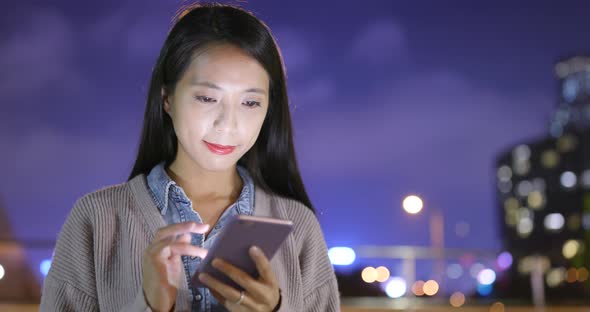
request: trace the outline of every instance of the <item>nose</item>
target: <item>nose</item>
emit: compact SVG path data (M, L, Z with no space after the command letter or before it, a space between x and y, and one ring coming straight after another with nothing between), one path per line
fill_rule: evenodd
M237 123L236 108L229 103L223 103L220 106L220 110L218 115L214 123L214 127L216 132L223 133L233 133L237 128Z

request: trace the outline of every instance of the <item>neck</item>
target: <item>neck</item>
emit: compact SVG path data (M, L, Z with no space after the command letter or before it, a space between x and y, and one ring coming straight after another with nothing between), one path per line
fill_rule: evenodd
M179 157L166 169L168 174L184 191L189 198L194 202L206 201L220 199L228 199L233 200L239 197L242 187L242 181L238 173L235 165L228 170L220 171L212 171L206 170L189 160L184 160Z

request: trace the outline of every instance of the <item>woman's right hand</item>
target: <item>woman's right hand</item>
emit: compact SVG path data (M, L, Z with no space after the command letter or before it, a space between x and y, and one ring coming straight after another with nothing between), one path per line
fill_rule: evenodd
M181 276L185 273L180 256L184 255L203 258L207 255L207 250L190 244L191 240L191 233L205 234L210 226L205 224L201 224L194 222L185 222L169 225L158 230L153 241L146 249L143 254L142 268L143 280L143 290L146 301L150 308L155 311L170 311L174 305L176 298Z

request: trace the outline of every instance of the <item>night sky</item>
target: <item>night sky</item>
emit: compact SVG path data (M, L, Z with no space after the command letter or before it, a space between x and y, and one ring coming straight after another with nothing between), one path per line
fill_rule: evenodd
M285 57L299 163L309 193L316 208L329 246L370 244L389 245L429 245L428 214L439 208L445 215L446 246L497 250L501 248L495 202L495 156L513 144L544 136L558 95L552 64L561 57L590 52L588 1L363 1L261 1L237 2L269 24ZM150 72L168 31L172 17L183 1L18 1L0 11L0 146L0 199L17 238L54 240L75 200L90 191L126 181L136 153ZM402 211L401 202L406 194L422 195L426 205L422 215L410 216ZM471 225L468 237L458 237L454 227L462 221Z

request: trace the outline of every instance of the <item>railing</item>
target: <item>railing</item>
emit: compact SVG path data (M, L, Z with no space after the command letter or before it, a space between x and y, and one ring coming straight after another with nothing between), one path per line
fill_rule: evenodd
M436 248L417 246L371 246L365 245L354 248L357 257L377 259L382 258L402 261L402 276L410 287L407 287L406 298L399 300L394 304L389 300L385 300L391 309L419 310L417 302L412 292L411 287L416 280L416 261L420 259L435 260L434 273L439 279L439 283L442 284L444 273L444 262L448 259L452 259L456 260L467 254L480 258L495 259L498 255L497 251L474 249L450 248ZM531 290L535 311L546 311L546 307L544 289L544 276L541 257L533 257L534 261L533 269L531 272ZM359 303L359 299L351 299L345 302L351 304L355 302ZM365 297L364 302L366 303L368 299ZM375 302L381 300L376 298Z

